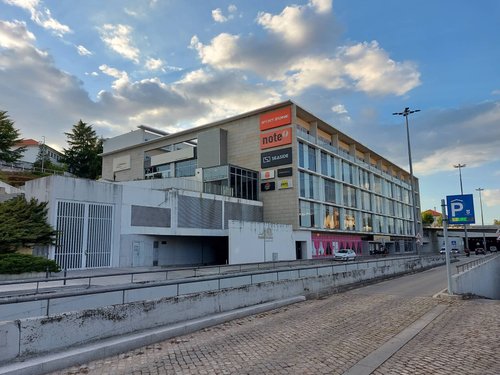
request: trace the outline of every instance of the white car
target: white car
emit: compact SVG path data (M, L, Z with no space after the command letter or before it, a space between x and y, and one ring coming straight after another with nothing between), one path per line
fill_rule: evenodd
M351 249L339 249L341 250L334 251L334 259L339 260L344 260L346 261L351 260L355 260L356 258L356 253Z

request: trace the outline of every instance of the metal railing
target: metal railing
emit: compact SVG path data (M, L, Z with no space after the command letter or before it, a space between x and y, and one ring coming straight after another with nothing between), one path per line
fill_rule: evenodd
M461 273L488 261L495 258L497 256L499 256L499 254L490 254L492 255L487 255L487 256L472 260L472 261L459 265L456 266L457 270L457 273Z
M211 276L222 275L230 273L240 273L245 272L296 267L305 265L312 266L320 264L331 263L339 263L331 258L322 260L303 260L281 261L258 263L248 263L233 265L222 265L194 267L169 268L167 269L118 272L113 272L98 274L74 276L68 276L64 270L64 276L50 276L48 275L44 278L39 278L5 281L0 281L0 293L2 287L15 287L19 290L24 290L23 294L25 295L27 288L31 288L33 294L40 294L44 287L84 286L87 289L93 286L103 286L98 280L109 279L115 279L113 284L131 284L151 282L156 282L195 278L206 276ZM24 286L26 288L18 288Z

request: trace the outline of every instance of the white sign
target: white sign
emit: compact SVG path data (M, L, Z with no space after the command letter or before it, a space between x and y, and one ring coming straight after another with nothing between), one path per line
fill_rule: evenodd
M261 180L273 179L275 176L275 171L273 170L265 170L267 171L262 171L260 172L260 176Z

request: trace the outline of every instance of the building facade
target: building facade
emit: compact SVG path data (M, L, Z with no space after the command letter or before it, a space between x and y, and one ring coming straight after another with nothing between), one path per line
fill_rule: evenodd
M411 196L410 176L408 172L323 121L290 100L220 121L175 133L149 136L147 126L104 142L102 178L117 182L153 179L186 178L201 183L203 192L263 202L263 222L290 225L295 232L296 258L319 258L331 256L335 249L352 248L359 254L367 254L385 249L392 253L404 253L412 250L414 216L412 206L415 198L419 233L421 229L418 179L414 178L415 197Z

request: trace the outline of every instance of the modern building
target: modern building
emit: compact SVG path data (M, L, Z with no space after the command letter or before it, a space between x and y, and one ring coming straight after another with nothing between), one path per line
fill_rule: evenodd
M414 239L411 190L409 173L320 119L290 100L216 122L170 134L141 125L137 130L106 140L103 146L102 181L94 181L58 176L52 176L28 182L25 186L25 196L48 202L49 222L60 232L57 245L41 251L67 269L102 267L159 266L263 262L284 260L329 258L335 249L350 248L362 256L383 248L394 254L411 252ZM416 205L419 209L418 180L414 179Z
M360 253L375 251L384 246L391 254L411 251L414 238L412 200L409 173L291 101L287 101L216 122L170 134L151 134L151 129L144 127L104 142L102 178L110 181L121 182L152 179L166 180L180 177L200 182L204 193L214 193L263 203L263 222L291 225L293 231L297 258L318 258L331 256L334 249L351 248ZM418 178L414 178L415 200L419 232L421 232Z

